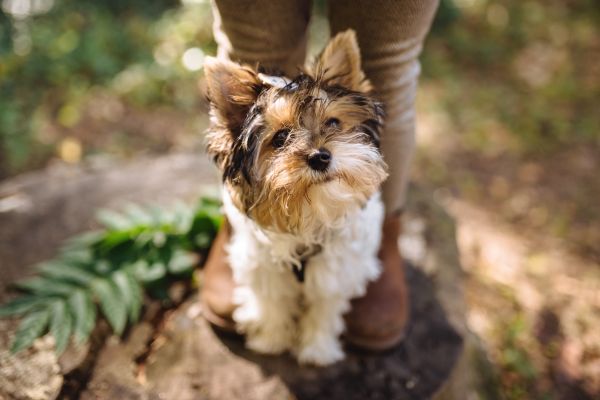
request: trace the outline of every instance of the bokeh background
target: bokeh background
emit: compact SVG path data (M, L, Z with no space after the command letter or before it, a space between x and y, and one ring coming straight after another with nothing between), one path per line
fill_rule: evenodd
M600 5L594 0L443 0L422 57L423 71L418 101L418 151L413 170L413 181L446 198L459 227L458 238L466 279L469 324L486 349L492 366L482 390L490 396L511 399L580 399L600 397L600 103ZM210 3L204 0L0 0L0 181L57 164L111 163L147 154L203 150L203 132L207 126L207 105L201 92L203 56L215 54ZM315 54L327 40L328 30L324 1L316 1L311 26L310 54Z

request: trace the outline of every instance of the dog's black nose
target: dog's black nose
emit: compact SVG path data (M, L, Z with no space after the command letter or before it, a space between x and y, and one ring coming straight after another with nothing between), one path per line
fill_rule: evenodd
M317 171L325 171L328 167L330 163L331 159L331 153L326 149L322 148L309 155L308 159L308 163L311 168Z

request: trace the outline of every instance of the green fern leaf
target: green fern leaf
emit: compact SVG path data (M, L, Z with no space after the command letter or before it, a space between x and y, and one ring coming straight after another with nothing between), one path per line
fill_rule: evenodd
M97 220L102 224L109 230L116 231L120 231L129 229L132 225L131 221L130 221L125 217L118 213L112 211L106 210L99 210L96 215Z
M153 222L152 226L156 228L162 227L161 226L163 222L163 216L165 213L165 211L158 207L154 206L148 208L147 212L149 213L153 220Z
M69 264L82 265L86 265L93 261L94 257L93 252L91 248L83 247L72 247L68 248L63 246L59 259L63 262Z
M73 316L74 321L73 324L74 325L73 330L77 343L82 343L86 341L93 330L96 320L96 308L89 294L81 289L73 292L68 300L68 304Z
M163 278L166 274L167 270L163 262L156 262L150 265L144 260L139 260L132 268L135 278L143 283L156 282Z
M83 233L76 236L68 240L65 245L64 248L66 251L92 247L96 243L103 238L105 231L93 231L91 232Z
M199 201L198 209L205 210L203 211L208 212L216 214L220 214L221 210L222 202L219 200L215 198L206 197L202 197Z
M193 211L188 207L182 203L178 202L175 207L173 215L173 223L174 229L177 234L184 234L189 231L193 218Z
M106 261L108 260L101 259L94 263L93 268L94 271L99 275L107 275L112 269L113 268L110 262Z
M15 285L18 289L41 295L68 296L77 287L64 281L56 280L45 277L35 277L16 283Z
M68 281L82 285L87 285L98 276L79 266L67 264L58 261L56 262L52 262L44 263L39 266L39 270L43 276L51 278L54 280Z
M129 316L132 323L136 323L139 319L141 311L144 301L144 292L142 287L138 281L134 277L132 272L128 271L126 274L126 278L127 278L134 302L130 308ZM139 304L139 306L135 305Z
M167 211L155 208L154 214L159 226L163 229L167 228L168 229L172 227L174 223L175 217L174 213L172 212Z
M125 215L130 221L131 225L144 226L151 226L153 223L153 217L145 210L141 207L135 204L128 204L125 208Z
M117 335L121 335L125 327L127 317L125 304L117 287L111 281L98 279L91 283L92 290L98 301L101 309L104 315Z
M135 239L135 243L136 247L140 249L152 242L152 241L154 237L153 233L149 231L144 231L139 234Z
M107 232L103 239L98 243L98 247L102 250L107 252L117 247L126 243L132 239L130 230L113 230L108 232Z
M130 320L134 323L138 320L143 301L143 297L141 289L139 285L131 275L127 272L120 270L112 274L112 279L119 291L124 301L127 308L127 313Z
M213 237L209 234L205 232L201 232L197 234L196 234L193 239L194 240L194 244L197 248L204 249L208 248L210 245L212 241Z
M157 231L153 233L152 243L153 245L159 248L163 247L167 241L167 236L164 231Z
M28 312L36 308L41 307L46 305L48 301L48 297L29 296L24 297L19 297L0 307L0 317L3 317L15 315L20 315Z
M15 353L30 346L34 341L44 333L48 323L49 315L47 308L42 310L39 310L29 314L23 319L15 335L15 337L11 347L11 352Z
M198 207L196 213L202 213L210 218L214 225L218 229L223 220L223 216L221 208L222 204L220 200L209 198L202 198Z
M168 268L169 272L176 275L181 274L192 271L197 264L199 260L197 255L193 253L180 250L176 250L170 260L169 259Z
M199 213L195 215L193 223L191 228L190 233L194 235L201 234L210 234L212 235L215 230L214 224L210 217L209 217L204 213Z
M72 317L64 300L60 300L52 303L50 307L50 317L49 330L55 340L56 353L59 355L63 353L68 343L72 330L73 320L72 322Z

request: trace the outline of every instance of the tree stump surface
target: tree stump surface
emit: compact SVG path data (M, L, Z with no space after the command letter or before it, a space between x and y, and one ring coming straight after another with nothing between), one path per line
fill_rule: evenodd
M394 349L380 354L371 354L347 348L346 360L329 367L301 367L289 356L262 356L245 349L242 338L217 332L202 318L202 311L194 296L167 317L157 346L152 349L142 371L135 365L136 349L140 340L138 332L123 342L111 339L102 351L92 380L81 399L111 399L118 398L145 399L242 399L249 400L272 399L328 399L332 400L375 399L428 399L439 391L450 375L462 351L462 338L447 320L444 310L435 298L431 281L420 271L410 266L406 274L411 290L411 319L404 341Z
M66 381L60 398L76 399L284 399L418 399L463 400L469 398L472 371L465 349L468 339L462 290L462 273L459 265L452 222L430 195L417 189L412 191L413 203L404 221L406 233L402 241L403 252L412 262L407 271L411 302L411 317L404 341L392 350L377 354L348 349L346 360L326 368L301 367L289 356L261 356L245 349L241 338L217 332L202 318L202 310L194 295L184 300L179 307L150 318L131 328L123 339L112 336L104 339L95 349L69 350L60 360L61 371L55 372L56 359L51 360L54 375ZM217 184L217 176L202 156L178 154L97 169L75 167L57 172L40 172L0 184L0 200L14 196L18 207L0 212L0 256L3 276L0 286L27 273L30 264L52 256L63 239L93 226L93 215L98 207L118 209L125 203L164 204L180 199L191 201L211 187L213 191ZM5 378L6 350L5 345L0 351L0 382ZM14 392L9 393L0 388L0 398L17 398ZM54 399L58 394L54 392L43 398Z

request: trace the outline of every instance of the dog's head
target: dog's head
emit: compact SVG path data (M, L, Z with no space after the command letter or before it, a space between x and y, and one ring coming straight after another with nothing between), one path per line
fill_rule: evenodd
M386 167L379 150L379 137L383 119L383 107L371 95L371 86L360 67L360 55L354 32L346 31L333 38L316 61L294 79L264 75L249 67L226 61L210 59L204 64L212 116L212 124L208 134L208 150L223 173L224 183L235 205L262 227L285 232L295 232L315 229L319 226L330 226L341 220L351 210L361 206L375 193L387 175Z

